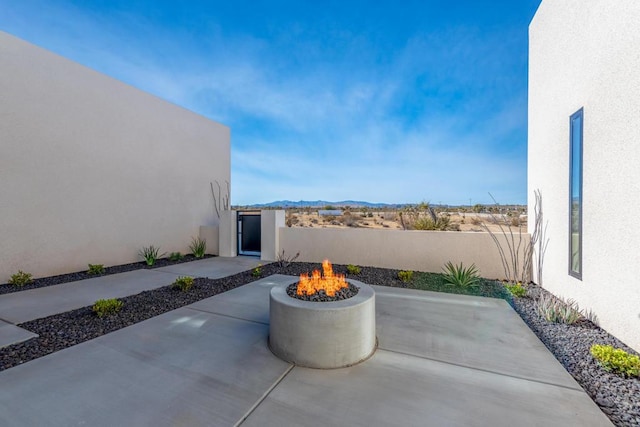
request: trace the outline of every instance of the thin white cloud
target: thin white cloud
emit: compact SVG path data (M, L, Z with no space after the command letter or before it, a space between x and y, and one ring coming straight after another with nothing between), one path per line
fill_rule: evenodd
M524 85L513 91L510 84L520 81L503 70L505 58L512 45L509 36L484 35L470 28L454 28L445 33L413 35L398 52L386 53L384 61L377 61L369 50L375 48L367 40L345 32L343 49L351 56L336 64L322 62L324 46L312 43L299 46L300 51L281 52L268 41L249 36L225 36L214 23L203 41L186 31L158 28L138 16L118 14L119 20L87 12L79 7L47 5L36 25L29 25L24 15L9 7L11 24L32 39L47 40L47 47L159 96L232 126L232 202L238 204L265 202L277 199L361 199L393 202L442 201L446 203L487 202L489 190L504 202L525 201L526 173L526 141L510 140L516 135L523 137L526 124L526 94ZM295 63L285 55L304 57L305 52L311 60Z

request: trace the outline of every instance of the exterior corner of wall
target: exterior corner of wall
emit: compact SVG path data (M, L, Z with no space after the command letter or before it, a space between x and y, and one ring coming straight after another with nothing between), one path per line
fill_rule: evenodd
M270 261L275 261L280 250L280 228L285 226L285 214L284 210L263 210L261 213L261 260Z

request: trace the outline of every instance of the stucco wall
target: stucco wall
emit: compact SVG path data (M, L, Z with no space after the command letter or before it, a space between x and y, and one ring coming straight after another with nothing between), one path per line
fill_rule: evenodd
M636 0L544 0L530 26L529 90L528 181L530 197L535 189L541 189L550 240L542 277L543 286L558 296L575 299L581 307L590 308L599 316L601 326L636 349L640 351L640 287L635 270L640 263L640 229L637 224L637 212L640 207L640 142L640 30L640 3ZM582 281L568 275L569 178L569 116L584 106L583 223L583 268ZM529 217L533 219L533 199L529 198Z
M504 273L497 248L488 233L468 232L416 231L363 229L322 229L281 227L280 232L280 250L284 249L286 254L291 256L300 251L298 261L317 262L327 259L337 264L350 264L441 273L443 265L449 261L455 264L463 263L465 267L474 264L478 267L481 276L493 279L504 279ZM523 241L529 238L529 234L523 233Z
M200 225L216 225L209 183L215 179L222 183L230 179L230 130L224 126L4 33L0 32L0 284L19 269L32 273L37 277L86 269L88 263L111 265L136 261L141 246L159 245L163 251L187 251L192 236L198 236Z

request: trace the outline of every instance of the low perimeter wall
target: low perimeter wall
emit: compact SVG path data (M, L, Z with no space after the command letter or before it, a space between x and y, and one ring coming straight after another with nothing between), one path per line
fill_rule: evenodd
M497 247L488 233L480 232L406 231L402 230L346 229L331 229L293 228L281 227L279 239L280 250L284 249L287 256L300 252L298 261L317 262L327 259L336 264L350 264L431 272L441 272L444 264L450 261L456 264L463 263L466 267L475 264L478 268L482 277L494 279L504 279L504 272ZM498 236L506 251L506 241L502 235ZM523 242L529 239L529 234L522 234Z

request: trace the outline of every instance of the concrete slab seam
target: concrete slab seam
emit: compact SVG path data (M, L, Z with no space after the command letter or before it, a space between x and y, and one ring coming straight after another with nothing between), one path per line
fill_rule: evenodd
M378 350L386 351L392 353L401 354L406 356L438 362L453 366L465 368L488 373L521 380L531 382L562 388L575 391L585 392L583 388L576 383L577 387L570 387L545 381L532 379L533 378L527 378L515 375L511 375L491 370L458 363L450 362L442 359L413 354L411 353L393 350L379 346ZM569 376L571 375L567 372Z
M266 322L262 322L251 319L243 318L244 317L232 316L227 314L221 313L214 311L210 311L198 308L190 307L188 306L183 307L183 308L208 314L212 314L218 316L230 318L238 320L245 321L262 325L268 326L270 324Z
M292 364L289 367L265 392L247 412L234 425L234 427L237 427L243 424L245 421L269 395L284 379L293 369L296 366Z

